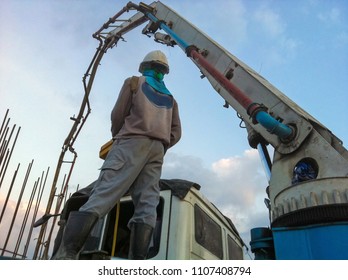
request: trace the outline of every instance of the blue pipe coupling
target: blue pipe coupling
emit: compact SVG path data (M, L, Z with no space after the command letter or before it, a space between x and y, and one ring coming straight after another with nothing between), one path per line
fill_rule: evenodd
M255 117L258 123L259 123L264 127L266 128L269 133L274 134L281 138L285 140L291 138L294 133L293 128L278 121L268 114L267 112L263 111L258 111Z

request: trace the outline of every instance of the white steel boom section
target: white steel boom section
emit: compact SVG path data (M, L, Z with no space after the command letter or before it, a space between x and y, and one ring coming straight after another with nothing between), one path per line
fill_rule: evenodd
M141 3L139 5L129 2L124 10L135 10L136 14L115 28L107 31L107 35L105 40L109 42L109 47L113 47L124 34L141 24L148 22L142 32L146 35L154 37L155 41L163 43L169 46L178 45L195 64L208 80L217 93L239 114L246 124L249 134L258 134L264 143L274 146L274 156L271 168L269 194L271 209L271 216L273 221L285 214L298 210L319 206L328 205L329 213L331 204L341 206L348 203L348 153L339 139L328 129L313 117L301 108L261 76L173 10L158 0L149 5ZM294 170L302 164L310 166L312 173L309 181L294 181ZM263 124L258 116L259 111L265 114L277 127L268 126ZM255 149L261 142L250 145ZM107 23L102 29L106 29L110 27ZM278 134L278 125L283 131ZM281 136L284 130L286 137Z
M170 8L157 0L148 6L153 8L153 13L158 20L167 24L171 30L190 46L196 46L206 60L237 87L248 97L256 103L262 104L268 109L268 113L281 122L296 128L296 134L294 139L289 143L282 141L275 135L266 130L264 127L254 123L246 111L226 90L219 82L194 60L193 61L207 78L216 91L222 96L224 100L236 110L241 115L245 122L249 123L255 131L259 132L277 151L285 154L290 153L296 150L311 132L313 126L319 127L331 134L331 132L312 116L302 109L260 75L213 40ZM137 5L130 2L126 5L129 10L134 10L138 8L137 12L126 21L108 33L107 38L115 44L123 35L144 22L149 21L144 14L144 8L145 4L141 3ZM150 24L142 32L148 34L153 32L155 40L165 37L156 30L150 30L155 26ZM175 38L168 39L168 35L166 38L169 45L175 43Z

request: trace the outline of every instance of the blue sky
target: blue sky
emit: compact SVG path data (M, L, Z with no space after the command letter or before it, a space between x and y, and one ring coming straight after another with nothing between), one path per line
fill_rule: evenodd
M267 182L257 152L248 146L245 130L239 128L239 121L234 110L223 108L224 101L213 89L207 81L200 78L200 72L179 48L170 48L157 44L141 33L142 26L125 36L126 42L120 42L117 47L108 51L101 64L90 96L92 112L77 141L75 147L79 157L70 183L73 190L78 184L83 187L97 178L102 161L98 157L100 146L110 139L110 126L109 115L124 79L137 73L138 65L146 53L154 49L160 49L166 53L170 64L171 72L164 80L178 101L183 128L182 140L167 153L163 170L163 177L187 179L201 184L203 193L226 214L231 217L248 243L250 227L268 226L267 213L263 202ZM22 127L9 172L12 176L15 166L20 162L24 167L35 158L32 175L34 181L50 165L52 180L61 147L72 125L70 117L78 113L83 95L82 79L98 44L91 36L105 22L125 5L128 1L107 0L103 1L89 0L85 1L1 0L0 5L0 118L10 109L11 122ZM181 1L170 0L162 2L169 6L269 81L276 87L331 130L344 143L348 142L347 116L348 102L348 51L348 2L341 0L332 1L316 0L253 0ZM6 195L6 187L0 189L0 199Z

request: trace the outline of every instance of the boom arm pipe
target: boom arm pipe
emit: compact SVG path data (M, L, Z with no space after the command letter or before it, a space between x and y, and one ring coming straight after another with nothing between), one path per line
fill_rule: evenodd
M272 134L276 134L278 136L282 139L287 139L293 135L293 129L290 127L278 121L264 111L261 110L255 115L257 122L261 124L264 127Z
M160 28L166 32L186 53L188 57L192 58L195 62L201 66L217 81L223 86L240 105L247 110L248 115L252 118L254 123L259 123L271 133L276 135L282 139L287 140L291 140L295 135L293 128L278 121L266 112L266 108L262 105L254 102L221 73L206 60L202 54L200 54L198 48L190 45L181 38L166 25L150 12L143 11L148 18L155 23L159 23Z

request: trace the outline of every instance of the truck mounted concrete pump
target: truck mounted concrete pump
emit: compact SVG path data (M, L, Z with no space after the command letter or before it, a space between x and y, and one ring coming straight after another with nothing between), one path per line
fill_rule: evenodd
M130 2L114 16L109 19L93 36L100 44L85 76L85 94L80 111L62 149L61 160L67 150L73 150L72 146L86 118L83 112L89 113L89 97L97 67L107 50L114 47L126 34L141 25L145 25L141 32L148 37L153 37L155 42L182 49L184 59L190 58L217 93L225 100L227 106L232 107L243 120L247 129L249 145L253 148L258 149L261 159L267 167L269 182L266 192L268 196L266 200L271 224L261 228L252 228L250 247L256 259L348 259L348 152L341 141L327 128L292 101L257 73L218 44L169 7L157 0L148 5L143 3L135 4ZM192 216L198 215L202 224L208 217L213 217L217 225L227 229L226 241L209 245L207 252L198 248L205 247L203 238L196 235L197 244L183 247L191 248L189 253L180 252L172 242L186 242L184 232L175 240L157 240L157 248L151 256L155 259L201 259L218 258L242 259L241 247L245 246L233 224L216 210L212 210L215 214L207 214L202 210L214 207L202 198L196 184L183 181L169 182L162 182L165 190L173 192L172 185L181 186L182 191L179 196L168 193L163 194L160 211L162 236L170 236L170 230L163 225L173 222L172 231L180 217L170 217L170 211L164 205L168 198L174 204L185 200L194 207ZM106 252L107 258L116 257L115 244L120 248L122 231L113 230L118 225L126 223L121 204L125 208L129 207L127 197L115 206L117 211L101 222L100 229L96 234L99 240L113 239L112 254L100 244L93 249ZM105 144L101 150L101 158L107 153L109 145ZM265 145L271 145L274 150L272 160ZM105 226L111 218L115 226L107 231ZM222 244L233 244L226 250L216 249ZM133 13L126 21L118 18L128 13ZM75 196L82 201L86 194L82 192ZM159 247L165 245L168 251L161 253ZM64 213L70 207L65 207L60 219L64 221ZM182 207L188 211L184 206L178 204L170 207ZM116 21L122 23L116 27L113 25ZM119 249L118 256L123 257ZM51 208L48 204L47 214Z

